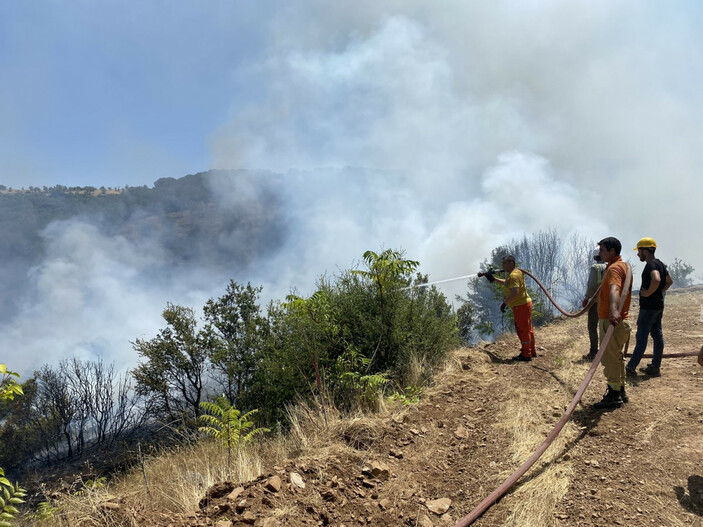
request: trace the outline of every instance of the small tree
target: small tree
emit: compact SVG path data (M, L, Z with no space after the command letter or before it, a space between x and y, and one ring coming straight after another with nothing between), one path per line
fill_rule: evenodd
M227 448L228 462L228 468L231 467L231 454L233 449L237 449L247 444L256 435L270 431L266 428L258 428L252 429L254 424L251 418L259 410L255 409L242 415L240 411L233 407L224 394L217 398L216 402L201 402L200 406L203 412L198 419L206 425L198 428L200 431L212 436L223 446Z
M459 308L457 310L457 321L459 329L459 334L460 342L465 346L470 346L472 339L472 334L475 323L475 308L471 302L457 295L457 300L463 301Z
M381 329L378 342L369 362L369 366L373 365L384 338L390 331L391 323L388 311L389 294L402 286L406 286L410 283L411 275L419 265L418 261L404 259L401 252L388 249L379 254L369 250L364 253L363 258L368 270L355 270L351 272L371 280L376 287L378 303L380 307ZM388 357L383 357L382 363L386 365Z
M267 320L262 314L257 301L263 287L254 287L249 283L244 287L233 280L227 286L226 292L221 298L208 300L203 309L206 321L216 334L215 344L210 351L210 360L218 380L223 382L228 400L237 402L247 389L261 356L268 328Z
M213 344L211 335L206 332L196 330L196 319L192 309L169 303L162 314L169 327L160 330L158 336L151 340L137 339L133 344L134 348L145 361L132 371L137 383L137 392L142 395L152 395L159 406L161 412L175 421L184 421L189 425L200 413L200 403L203 397L205 376L208 366L208 355Z
M44 424L46 425L44 429L49 437L59 434L65 441L68 459L73 457L77 439L76 435L79 423L79 402L71 392L68 375L62 366L56 371L46 364L38 374L39 390L37 401L37 405L40 413L47 418ZM58 445L56 445L58 459Z
M330 304L328 292L323 289L316 292L308 299L304 299L295 295L287 295L287 303L283 306L290 313L305 346L312 357L312 363L315 374L315 382L318 393L325 402L325 393L320 371L320 353L327 350L326 343L337 338L340 333L340 328Z
M690 265L684 261L678 258L674 258L674 262L667 267L673 281L672 288L683 288L691 286L693 282L691 275L695 269Z

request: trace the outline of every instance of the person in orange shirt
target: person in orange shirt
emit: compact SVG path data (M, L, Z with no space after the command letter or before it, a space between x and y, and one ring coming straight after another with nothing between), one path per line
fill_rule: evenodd
M608 385L607 390L602 400L593 406L597 408L618 408L628 401L625 389L625 369L623 359L623 349L630 337L631 329L628 319L632 285L623 293L628 266L622 259L620 255L622 246L619 240L613 237L608 237L598 242L600 258L607 264L598 298L598 312L600 336L601 343L610 325L614 326L614 330L602 357L601 362ZM619 307L622 293L626 295L622 310Z
M502 258L502 266L504 271L509 273L506 279L495 278L491 273L482 273L478 276L485 276L489 282L494 282L502 286L504 290L504 301L500 308L503 313L508 306L512 309L516 332L521 342L521 353L512 359L518 361L531 361L536 355L535 341L531 318L532 314L532 301L528 294L523 273L517 268L514 256L508 254Z

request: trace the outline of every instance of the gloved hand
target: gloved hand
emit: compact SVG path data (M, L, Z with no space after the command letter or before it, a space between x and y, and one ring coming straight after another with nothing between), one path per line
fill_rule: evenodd
M586 307L588 303L588 299L584 299L582 302L582 307Z
M502 302L500 309L501 313L505 313L507 305L505 302Z
M494 282L493 271L494 273L493 269L485 272L480 272L476 275L479 277L485 277L489 282L493 283Z

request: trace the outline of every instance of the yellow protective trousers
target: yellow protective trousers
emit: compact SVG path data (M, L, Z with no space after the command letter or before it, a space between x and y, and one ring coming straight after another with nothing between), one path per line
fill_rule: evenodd
M619 390L625 383L624 347L630 336L631 328L628 320L622 320L615 328L601 359L601 363L604 368L603 372L609 385L614 389ZM604 337L610 325L609 319L599 319L599 342L602 343Z

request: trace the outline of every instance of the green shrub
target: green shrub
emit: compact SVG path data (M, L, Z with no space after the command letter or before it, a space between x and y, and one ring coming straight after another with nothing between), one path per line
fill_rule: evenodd
M372 410L377 410L379 400L383 393L384 386L389 382L388 375L384 373L365 374L371 360L353 350L349 350L337 358L331 379L331 383L334 388L334 400L337 406L347 409L351 409L357 406L363 409Z
M446 299L436 288L426 287L427 277L411 275L419 263L404 258L401 252L387 250L378 254L368 250L364 255L365 270L345 270L333 278L323 277L317 283L317 292L307 298L290 294L285 304L269 304L267 325L269 329L259 361L252 375L247 393L242 400L243 407L259 408L264 421L284 420L284 406L298 400L333 405L342 410L360 408L374 409L387 383L401 386L414 383L418 374L410 366L419 364L429 370L420 377L428 378L430 369L443 361L447 353L459 344L456 316Z
M395 401L401 401L403 404L408 405L416 404L420 402L424 389L423 387L415 385L411 385L402 390L394 392L389 398Z

